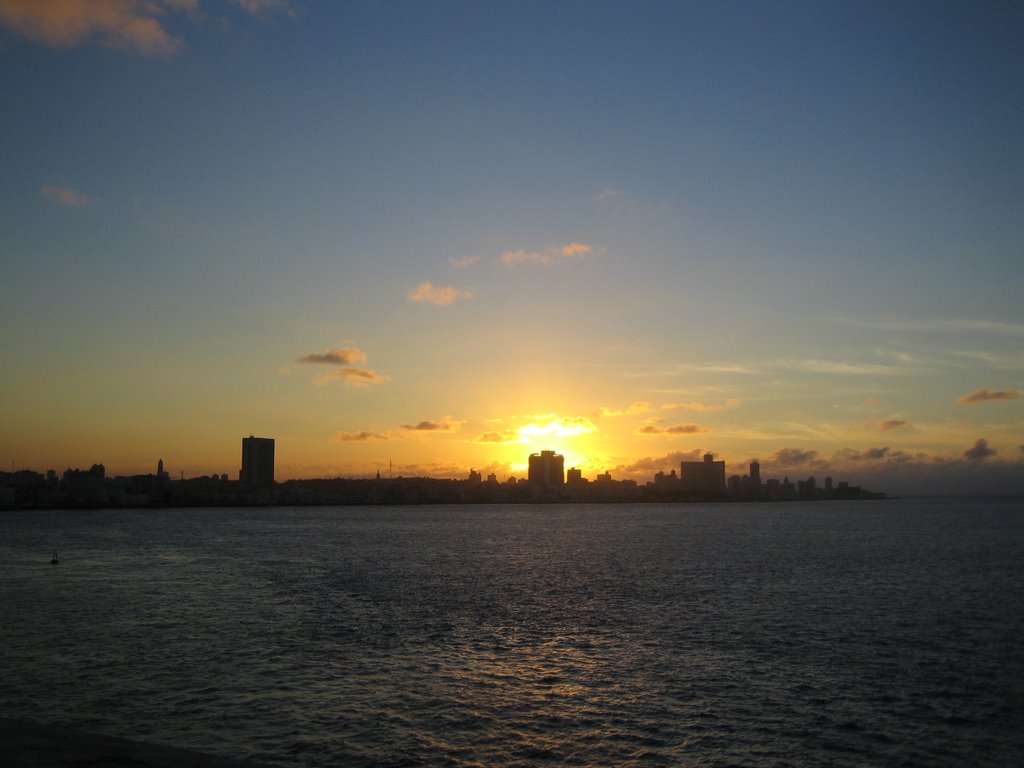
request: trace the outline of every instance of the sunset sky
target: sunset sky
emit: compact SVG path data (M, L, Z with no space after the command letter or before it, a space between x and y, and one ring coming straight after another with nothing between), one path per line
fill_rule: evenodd
M522 476L529 453L554 448L591 478L601 471L645 481L709 450L740 475L755 457L768 477L828 476L888 492L1024 490L1024 5L1013 2L320 2L313 0L0 0L0 469L62 469L102 462L110 475L153 472L160 457L174 477L238 472L243 435L277 438L277 479L393 473L464 478L469 470Z

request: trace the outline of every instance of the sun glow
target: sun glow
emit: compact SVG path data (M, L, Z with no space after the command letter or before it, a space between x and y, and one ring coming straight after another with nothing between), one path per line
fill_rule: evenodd
M530 442L534 442L539 438L570 438L598 431L595 426L590 420L583 417L563 417L554 418L543 424L529 423L518 428L518 434Z

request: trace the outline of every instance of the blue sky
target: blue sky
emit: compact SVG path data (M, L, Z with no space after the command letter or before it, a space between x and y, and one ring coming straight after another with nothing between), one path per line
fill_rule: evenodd
M1012 3L349 3L204 0L35 3L0 0L0 143L1 391L0 448L6 461L39 469L105 462L116 472L148 471L158 456L188 474L237 471L238 437L253 432L279 438L279 476L358 475L392 461L409 473L462 477L471 466L514 475L531 451L554 447L585 470L642 479L690 454L712 449L738 471L753 457L777 474L825 474L910 490L932 487L936 475L961 488L1021 488L1024 451L1024 258L1024 10Z

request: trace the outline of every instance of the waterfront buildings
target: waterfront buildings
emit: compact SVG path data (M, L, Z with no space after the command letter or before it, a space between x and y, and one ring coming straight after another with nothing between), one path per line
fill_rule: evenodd
M680 466L680 488L685 492L707 494L724 494L726 490L725 471L725 461L714 461L713 453L706 453L701 462L693 461L681 461Z
M242 486L249 489L270 488L274 487L274 465L275 443L274 438L263 438L251 436L242 439L242 458L239 479Z
M564 485L564 457L550 450L544 450L540 454L530 454L528 465L528 481L531 488L541 491L558 490Z

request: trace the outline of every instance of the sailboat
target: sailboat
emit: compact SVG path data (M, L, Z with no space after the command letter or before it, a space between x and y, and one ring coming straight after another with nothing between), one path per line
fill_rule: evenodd
M51 565L56 565L60 563L59 558L56 550L55 550L52 555L50 561Z

